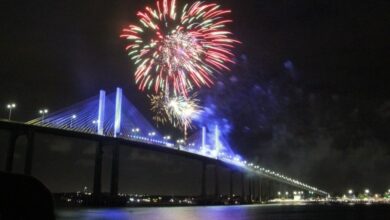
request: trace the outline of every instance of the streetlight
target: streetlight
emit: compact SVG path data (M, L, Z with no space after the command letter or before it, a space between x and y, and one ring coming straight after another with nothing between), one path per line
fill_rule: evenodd
M164 140L171 140L171 136L164 136Z
M70 118L70 128L74 127L73 126L73 119L74 121L77 117L77 115L73 114Z
M99 122L101 121L97 120L93 120L92 123L95 127L94 129L96 129L96 132L99 133L98 129L99 125Z
M353 190L351 189L349 189L348 192L349 195L352 195L353 194Z
M9 110L9 114L8 119L10 122L12 114L12 110L16 108L16 104L15 103L11 103L7 105L7 109Z
M369 194L370 192L370 190L369 189L365 189L365 194Z
M39 111L40 116L41 114L42 121L41 119L42 123L41 121L42 125L44 123L45 115L49 112L48 109L42 109L40 110Z

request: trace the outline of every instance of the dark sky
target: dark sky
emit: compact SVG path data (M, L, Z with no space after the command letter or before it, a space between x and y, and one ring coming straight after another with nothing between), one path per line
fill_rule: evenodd
M221 113L232 122L233 128L231 139L235 150L267 166L303 180L329 191L342 191L350 187L358 188L369 187L380 192L390 187L390 175L387 169L390 165L390 123L389 50L390 3L384 0L370 1L288 0L275 1L270 0L219 0L222 5L233 10L234 24L230 27L242 44L235 51L238 58L231 74L221 76L216 89L202 91L202 96L211 98L220 108ZM15 115L16 119L23 121L36 117L37 110L44 106L52 110L60 109L95 95L101 88L112 91L116 86L123 87L128 98L150 117L146 96L136 91L131 74L134 70L124 50L124 42L118 37L122 28L135 21L135 12L144 5L153 5L153 1L110 0L69 1L2 1L0 9L0 105L14 100L19 105ZM47 165L35 169L52 186L56 185L44 173L54 173ZM174 166L169 162L166 169L148 174L154 177L165 173ZM157 163L161 157L150 156L152 163ZM58 147L53 152L67 152L69 147L62 150ZM148 190L141 184L138 191ZM1 116L7 117L5 108ZM150 172L139 168L138 172ZM186 184L182 184L182 188L188 188ZM139 160L147 161L143 156ZM61 186L58 190L67 189Z

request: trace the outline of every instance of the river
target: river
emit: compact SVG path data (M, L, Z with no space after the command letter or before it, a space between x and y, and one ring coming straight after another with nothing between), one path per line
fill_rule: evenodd
M340 220L371 219L373 220L382 219L390 220L390 205L305 205L263 205L241 206L226 206L204 207L150 208L131 208L109 209L65 209L57 210L57 220L136 220L225 220L309 220L314 219L323 220L327 219L332 220Z

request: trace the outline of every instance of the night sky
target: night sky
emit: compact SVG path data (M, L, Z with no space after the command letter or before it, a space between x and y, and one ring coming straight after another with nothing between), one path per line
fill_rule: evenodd
M269 0L218 0L224 7L232 9L234 22L230 27L236 38L242 42L235 50L237 64L231 67L233 72L220 75L215 88L201 90L201 96L205 105L211 104L217 105L219 114L228 120L232 128L230 135L232 148L237 152L261 164L331 192L342 192L351 187L358 190L368 187L380 193L390 187L390 127L389 46L390 3L384 0L370 1L284 0L277 1ZM96 95L101 88L112 92L116 86L124 88L125 94L147 117L151 118L146 95L137 91L132 76L135 69L124 51L125 42L118 37L123 27L136 21L136 11L146 5L154 4L152 0L133 1L129 0L57 1L5 1L0 2L0 105L13 101L18 104L14 119L24 122L37 116L38 109L44 107L54 111ZM43 148L37 150L33 172L55 191L79 190L83 185L92 186L93 144L73 140L59 140L52 137L41 137L38 141ZM131 162L122 166L123 182L120 189L127 192L186 193L198 183L198 178L185 171L199 169L198 163L141 152L124 152L121 156ZM160 184L143 184L134 180L143 174L147 183L165 181L167 186L160 188ZM67 181L55 181L63 174L68 175ZM7 114L5 107L0 116L6 118ZM6 134L1 134L3 144ZM17 161L23 156L18 154ZM4 147L0 152L4 155Z

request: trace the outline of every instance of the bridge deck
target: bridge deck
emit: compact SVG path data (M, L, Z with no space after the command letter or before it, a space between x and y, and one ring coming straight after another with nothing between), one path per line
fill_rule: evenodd
M176 148L144 142L121 138L118 138L90 133L85 133L76 131L33 125L5 120L0 120L0 130L7 130L22 135L31 132L66 137L94 141L98 143L102 143L104 145L113 145L111 146L119 145L167 154L175 155L189 159L200 161L207 164L215 164L239 172L243 172L267 178L279 182L299 188L304 190L313 191L321 195L328 195L325 191L315 190L311 188L279 177L244 166L240 166L229 161L222 160L191 152L184 150L179 150Z

